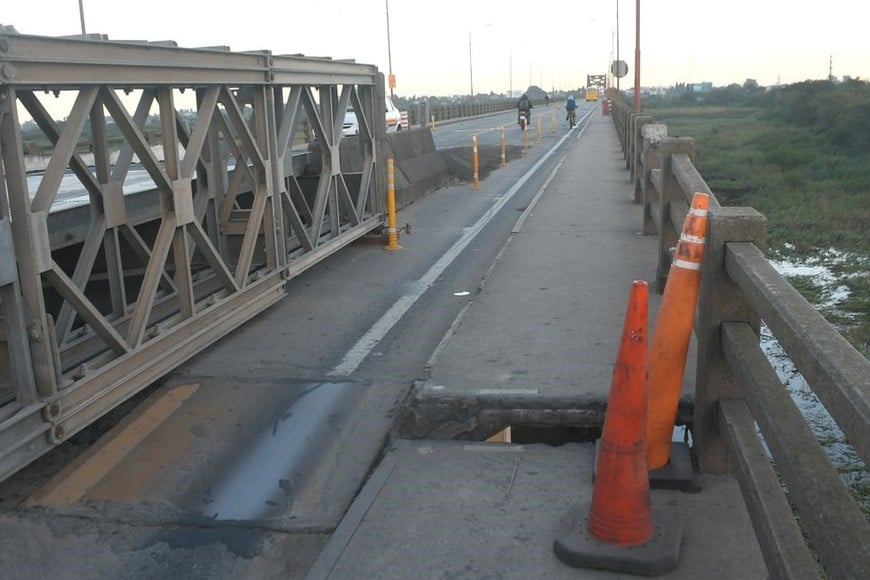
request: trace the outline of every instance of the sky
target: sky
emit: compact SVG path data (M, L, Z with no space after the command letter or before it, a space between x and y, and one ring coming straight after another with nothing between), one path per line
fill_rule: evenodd
M528 6L522 15L503 0L443 0L425 3L418 0L252 0L230 3L195 0L82 0L86 30L118 40L175 40L180 47L227 45L234 51L270 50L275 54L303 54L375 64L386 75L391 69L397 80L396 94L403 96L469 94L472 85L475 93L521 91L533 83L547 90L585 87L588 74L605 74L617 55L629 66L629 74L619 82L623 90L634 86L636 0L552 1ZM641 0L641 86L661 86L708 81L719 87L752 79L764 86L827 78L830 65L833 75L870 79L870 4L859 0L830 0L820 3L774 0ZM0 22L24 34L59 36L81 33L79 0L3 0Z

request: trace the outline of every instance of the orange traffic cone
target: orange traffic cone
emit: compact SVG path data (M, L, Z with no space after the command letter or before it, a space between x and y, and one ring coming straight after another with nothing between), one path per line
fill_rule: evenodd
M681 532L674 511L661 512L652 508L646 462L646 415L648 284L643 281L634 281L624 323L618 357L614 369L611 388L597 462L597 473L590 504L580 508L580 517L554 540L554 551L560 560L572 566L648 575L663 574L677 565Z
M624 324L622 338L615 366L597 461L597 470L590 511L588 528L590 533L601 541L627 546L640 544L649 540L653 533L647 471L645 457L645 432L644 423L647 405L646 391L647 353L648 287L644 281L634 281Z
M662 469L671 459L672 436L677 413L685 365L700 283L700 269L704 251L709 197L706 193L694 193L690 211L685 219L682 232L668 276L655 328L651 340L649 364L649 405L647 429L647 462L650 470Z

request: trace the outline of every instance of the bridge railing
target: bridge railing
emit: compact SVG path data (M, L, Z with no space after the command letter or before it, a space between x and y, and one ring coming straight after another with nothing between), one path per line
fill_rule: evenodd
M371 65L258 52L237 54L225 48L183 49L172 43L117 42L99 38L51 38L18 34L0 26L0 156L3 172L0 182L0 480L57 445L284 296L286 280L382 224L384 180L381 148L384 128L383 76ZM51 156L36 183L26 172L23 125L37 126ZM342 122L348 105L356 111L361 133L351 144L363 161L361 171L346 172L341 161ZM75 233L56 202L72 189L85 198ZM318 156L322 171L308 176L299 157ZM161 156L150 141L153 134L161 135ZM305 143L304 125L314 143ZM148 191L136 189L144 178Z
M761 349L759 334L763 320L865 463L870 466L870 363L835 330L768 262L763 252L766 245L766 218L751 208L721 206L693 164L694 142L687 138L668 138L666 127L620 103L615 106L613 117L636 192L636 201L643 204L643 233L659 237L657 284L663 289L669 267L671 249L676 243L693 192L710 193L711 199L700 293L694 328L698 346L693 431L696 457L702 472L717 474L732 472L737 477L772 578L818 577L816 558L830 577L859 578L870 569L870 525ZM790 504L796 507L800 526Z
M411 127L426 125L434 118L436 124L442 121L472 117L516 109L516 100L500 100L492 101L459 103L447 105L411 107L409 111L409 123Z

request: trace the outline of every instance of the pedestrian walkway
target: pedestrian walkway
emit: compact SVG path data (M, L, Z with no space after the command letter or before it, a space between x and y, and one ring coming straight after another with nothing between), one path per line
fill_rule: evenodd
M481 409L494 421L501 415L498 409L574 409L574 424L600 427L619 341L619 329L633 279L655 280L656 238L641 235L641 207L635 204L616 135L609 117L596 116L579 139L571 138L565 150L556 157L565 158L536 203L520 219L474 304L457 323L455 331L433 361L429 376L415 396L413 435L426 436L435 428L441 436L455 437L471 431L486 431L488 425L478 425ZM694 351L692 346L683 384L682 403L691 404L694 391ZM650 324L654 323L661 296L650 292Z
M572 421L600 426L609 391L627 301L633 279L652 280L655 272L655 240L641 236L641 207L634 204L611 119L596 115L579 140L572 137L559 158L565 157L535 202L521 217L478 296L458 320L432 359L428 375L416 391L406 431L423 439L399 439L358 496L311 571L308 578L614 578L615 574L570 568L554 557L552 546L561 527L577 518L576 507L591 499L593 444L577 443L556 446L442 440L457 437L482 439L509 419ZM674 512L684 528L679 563L665 578L767 578L766 569L736 482L730 477L699 477L700 492L652 491L653 504ZM695 369L689 366L684 379L682 402L690 405ZM651 292L649 307L652 326L661 296Z

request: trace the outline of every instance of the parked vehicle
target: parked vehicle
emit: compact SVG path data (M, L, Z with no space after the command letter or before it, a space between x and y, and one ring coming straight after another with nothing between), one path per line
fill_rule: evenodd
M385 97L385 109L386 133L395 132L408 128L402 126L401 111L394 105L389 97Z
M395 132L408 128L402 124L401 111L394 105L389 97L385 97L385 129L387 133ZM352 107L348 107L345 114L342 131L345 136L359 135L359 124L355 113Z

